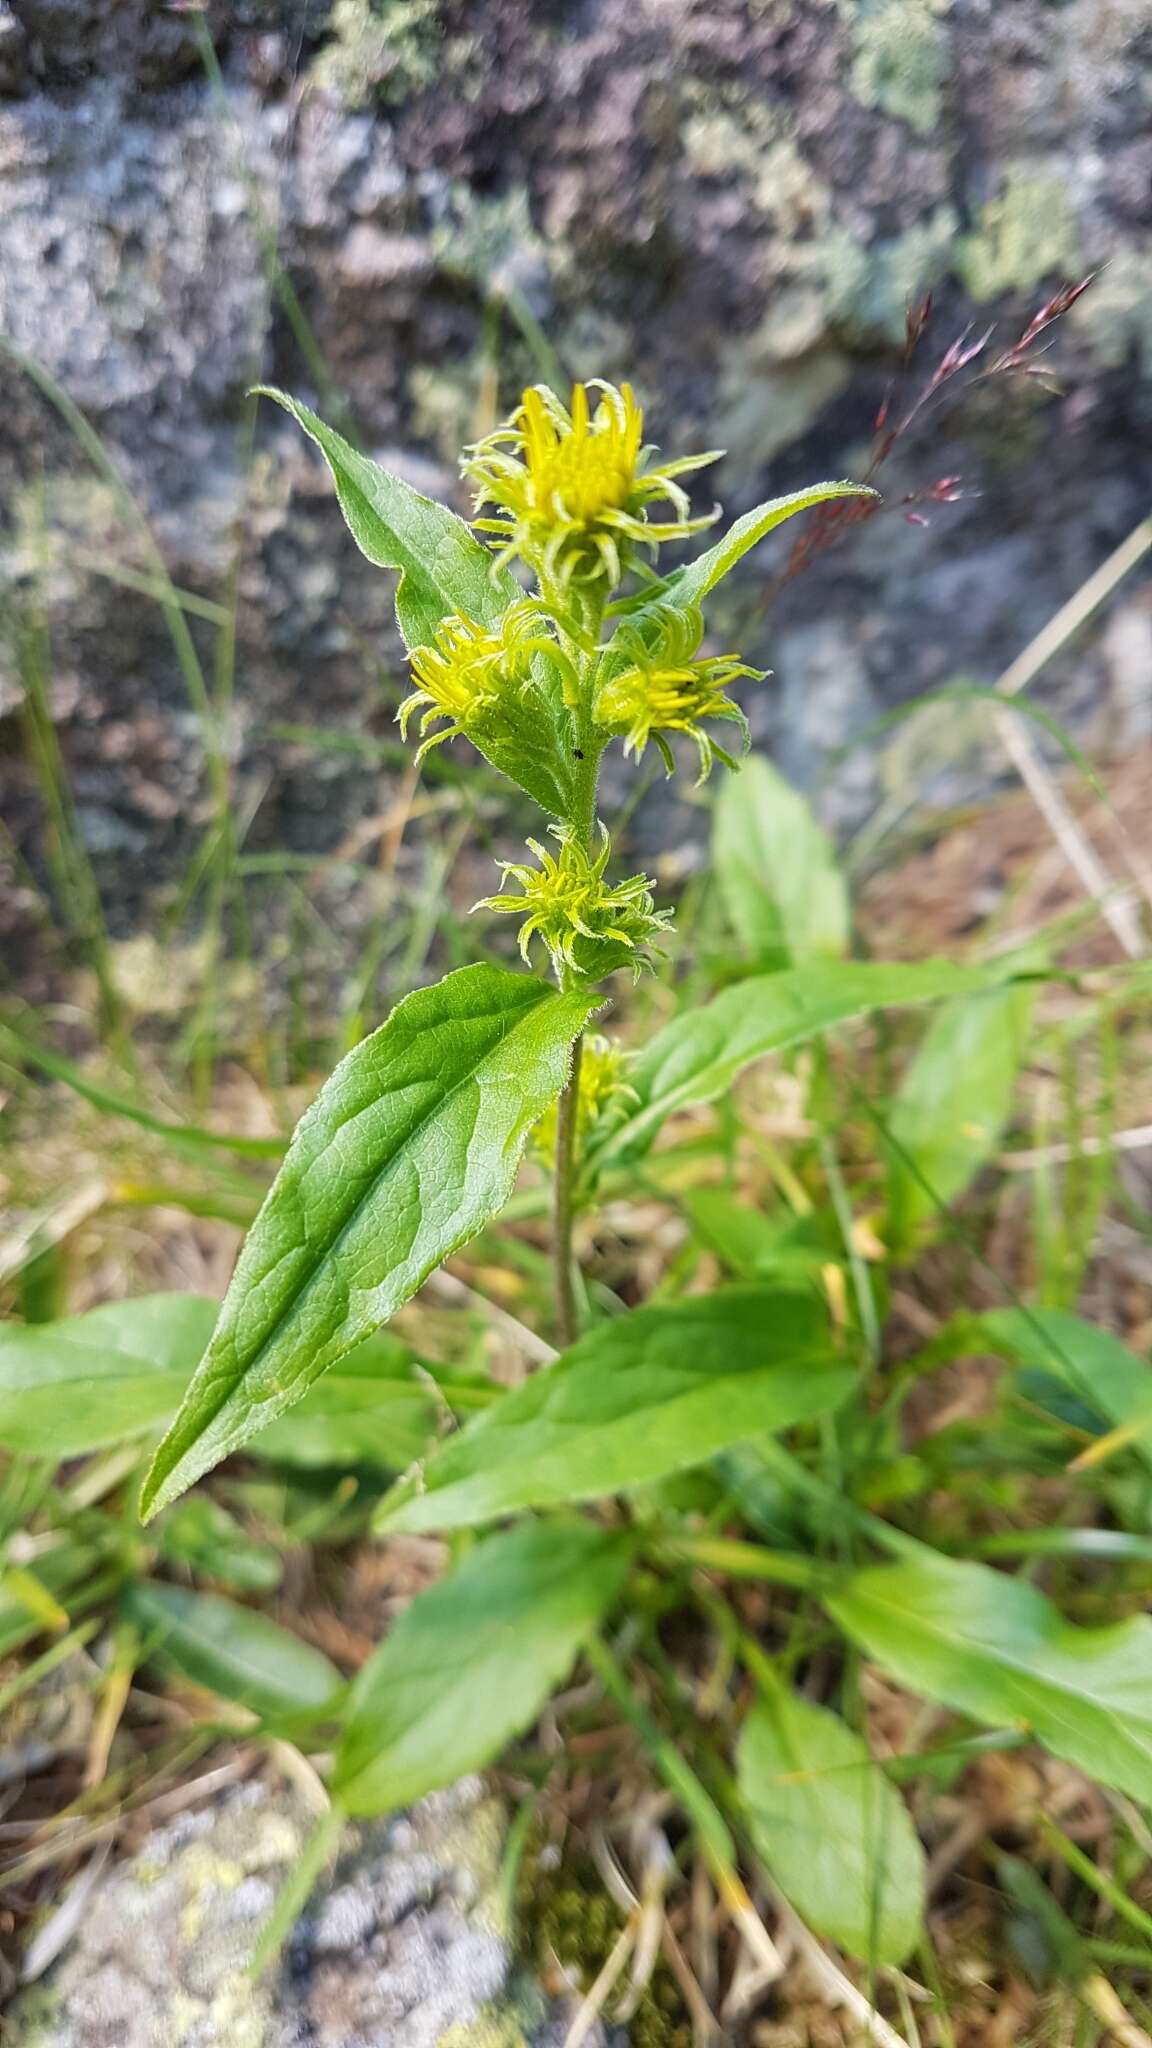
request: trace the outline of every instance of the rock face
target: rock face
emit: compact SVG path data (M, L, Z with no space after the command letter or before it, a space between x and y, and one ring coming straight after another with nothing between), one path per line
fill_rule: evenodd
M1152 42L1142 0L726 0L475 0L211 0L206 14L137 0L14 0L0 15L0 326L86 413L150 521L176 584L212 601L238 594L237 673L215 742L233 768L250 851L328 852L381 800L375 766L282 736L301 724L387 738L401 673L385 580L359 560L296 433L264 407L253 429L243 393L258 374L308 395L426 487L451 491L454 450L541 371L635 378L665 447L728 446L716 484L730 511L819 475L859 472L879 403L899 364L906 301L931 288L938 303L925 369L971 318L995 320L1007 341L1060 279L1103 271L1055 338L1064 395L992 380L951 421L929 415L884 479L891 498L959 471L973 494L914 527L894 512L786 588L766 623L760 597L782 554L768 548L725 593L715 632L775 676L751 701L754 730L810 786L876 711L958 679L987 683L1144 513L1152 486ZM157 568L122 492L86 457L68 424L9 358L0 436L6 606L0 705L12 712L27 684L9 625L45 606L51 621L50 690L84 832L116 928L138 924L156 887L179 877L211 814L202 704L146 583ZM1123 744L1148 719L1148 586L1124 589L1103 639L1064 654L1044 676L1043 697L1090 738ZM3 805L19 843L39 863L43 806L30 769L10 745ZM636 819L639 842L700 840L699 811L669 819L663 794ZM832 779L831 815L845 823L867 805L870 769L852 762ZM190 629L210 678L218 618L191 614Z
M309 1826L300 1813L259 1786L247 1787L153 1835L135 1857L102 1877L74 1945L45 1983L26 1993L10 2016L6 2037L14 2048L327 2048L559 2048L569 2016L515 1974L496 1888L505 1838L504 1812L473 1779L419 1803L407 1816L354 1832L333 1873L296 1926L281 1968L255 1985L245 1970L261 1925L301 1852ZM607 2048L598 2028L589 2038L593 2048Z

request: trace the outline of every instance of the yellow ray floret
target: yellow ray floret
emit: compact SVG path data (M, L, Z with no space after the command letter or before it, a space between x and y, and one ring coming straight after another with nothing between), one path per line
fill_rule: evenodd
M528 388L512 418L469 450L461 467L475 488L474 508L476 529L490 538L503 562L519 556L544 578L562 583L603 581L616 586L636 545L650 549L701 530L715 517L691 518L688 498L676 479L717 459L715 451L666 463L655 462L656 450L642 443L643 414L630 387L595 380L574 386L569 408L546 385ZM670 517L651 519L648 508L661 502L670 509ZM588 392L600 393L594 406Z
M538 865L502 862L503 875L517 880L520 892L502 891L473 906L523 916L518 938L521 956L528 961L532 938L540 936L558 973L581 970L576 949L579 941L615 942L633 951L669 928L672 912L655 908L649 878L638 874L612 886L604 880L611 847L606 831L596 854L590 855L563 826L550 828L560 844L556 855L532 838L526 842Z
M555 645L538 610L527 600L513 606L492 631L461 615L449 616L438 627L433 644L412 649L409 660L416 687L401 706L397 716L404 736L413 713L426 706L420 722L422 741L417 758L447 739L481 726L511 692L520 692L530 681L532 652L543 649L554 654ZM448 721L444 730L428 732L439 721Z
M763 680L765 675L730 655L696 658L704 627L697 609L677 610L670 606L660 611L654 637L644 637L638 628L624 626L613 645L627 663L601 685L596 708L597 722L604 728L623 735L625 752L639 759L650 739L658 746L670 773L674 765L667 735L678 731L692 737L700 757L700 782L709 774L715 755L733 767L731 756L704 731L705 720L733 721L740 727L745 746L750 742L747 721L741 708L725 694L730 686L742 678Z

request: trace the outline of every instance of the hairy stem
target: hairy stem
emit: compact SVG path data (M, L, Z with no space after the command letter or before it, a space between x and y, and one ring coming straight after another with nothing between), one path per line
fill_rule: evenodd
M575 1039L569 1076L558 1102L553 1200L553 1274L558 1346L562 1349L573 1343L578 1333L577 1278L573 1249L579 1093L584 1034ZM599 657L596 648L603 616L603 599L586 620L586 651L570 643L565 648L575 667L578 683L574 715L575 774L572 807L567 826L585 848L591 848L596 826L596 805L600 760L605 740L596 728L593 701Z
M577 1335L577 1302L573 1239L576 1150L580 1073L584 1040L581 1035L575 1041L568 1080L558 1102L557 1115L553 1221L553 1255L557 1340L561 1350L571 1344Z

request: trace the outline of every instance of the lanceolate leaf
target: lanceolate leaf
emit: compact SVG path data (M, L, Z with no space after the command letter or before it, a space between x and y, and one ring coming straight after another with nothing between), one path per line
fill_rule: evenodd
M388 1319L443 1259L476 1232L507 1200L528 1132L564 1085L572 1041L595 1003L585 995L561 995L535 977L477 964L409 997L339 1065L297 1127L287 1157L247 1239L209 1347L146 1481L141 1509L149 1516L295 1402L316 1378Z
M284 408L319 448L328 463L347 524L361 552L374 564L401 572L396 595L397 620L407 647L429 644L444 617L456 613L491 627L522 594L507 570L493 575L493 555L454 512L437 501L426 497L360 453L301 402L272 387L259 386L255 389Z
M509 1741L531 1723L617 1596L632 1554L630 1540L581 1522L570 1524L549 1520L492 1537L471 1552L455 1572L411 1603L354 1683L332 1782L336 1799L352 1815L385 1813L490 1762Z
M863 486L848 482L824 482L761 504L736 520L721 539L700 554L672 580L663 601L685 605L698 605L744 556L773 530L796 514L833 499L852 497L877 497L877 493Z
M408 1348L384 1330L361 1343L308 1391L294 1410L262 1430L249 1447L257 1456L300 1469L367 1464L401 1472L421 1455L435 1431L440 1405L427 1373L421 1376Z
M754 755L720 785L713 829L713 862L719 888L730 920L747 952L765 965L802 964L806 961L840 957L847 950L850 922L847 886L830 841L819 825L806 798L786 782L767 759Z
M711 1002L677 1016L650 1041L631 1077L636 1097L625 1119L607 1137L603 1151L614 1159L644 1150L668 1116L687 1106L717 1100L751 1061L799 1044L844 1021L878 1007L916 1004L986 987L996 972L930 960L915 964L849 962L799 968L746 979L722 991Z
M361 552L374 563L401 573L396 595L396 618L407 648L429 645L445 617L456 613L484 626L494 627L523 593L507 571L495 568L493 555L456 514L437 501L426 497L363 455L301 403L273 387L255 388L287 411L321 451L327 461L348 527ZM547 697L528 694L508 706L509 731L472 736L485 757L557 816L567 815L566 757L553 728L557 710Z
M1033 1308L997 1310L963 1317L948 1325L922 1356L923 1364L933 1364L942 1359L987 1351L1011 1360L1025 1368L1059 1380L1086 1408L1107 1419L1130 1442L1134 1453L1152 1467L1152 1365L1137 1356L1110 1332L1061 1309Z
M199 1296L173 1293L145 1296L101 1306L83 1315L31 1326L0 1325L0 1444L41 1457L68 1458L157 1429L177 1410L183 1389L209 1341L219 1304Z
M920 1225L960 1194L994 1152L1010 1113L1016 1080L1023 1058L1035 997L1035 983L1024 982L965 996L944 1006L932 1021L914 1060L903 1078L888 1122L895 1144L889 1172L890 1238L897 1255L911 1246Z
M831 1354L827 1323L814 1295L735 1287L671 1306L642 1309L595 1328L551 1366L502 1398L432 1454L422 1474L393 1490L381 1508L380 1525L391 1529L426 1530L478 1524L520 1509L586 1500L641 1486L704 1461L742 1438L785 1428L828 1412L851 1391L857 1376Z
M343 1684L340 1673L321 1652L255 1611L215 1595L192 1592L179 1587L144 1581L127 1588L122 1598L123 1611L137 1626L146 1655L154 1655L189 1679L228 1699L270 1718L318 1712L333 1703Z
M1142 1615L1105 1628L1071 1626L1035 1587L977 1564L960 1562L923 1549L912 1559L859 1572L825 1600L830 1613L853 1641L909 1688L990 1724L1027 1728L1052 1751L1094 1777L1144 1803L1152 1802L1152 1618Z
M903 1799L871 1757L864 1739L831 1711L800 1696L765 1674L761 1695L745 1722L739 1745L738 1780L754 1840L772 1876L806 1922L863 1961L901 1965L919 1937L923 1912L924 1856Z

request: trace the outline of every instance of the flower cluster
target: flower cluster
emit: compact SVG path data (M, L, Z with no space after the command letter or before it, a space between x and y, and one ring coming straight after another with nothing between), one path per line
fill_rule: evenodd
M596 815L600 760L613 739L635 760L653 743L671 774L676 734L693 741L702 783L718 757L730 769L738 764L715 736L715 726L736 726L745 751L751 734L733 685L764 676L731 653L701 654L705 622L697 600L780 520L817 503L861 493L848 484L822 484L756 508L733 527L724 548L699 558L694 575L662 577L652 565L661 545L697 533L717 515L694 517L682 479L717 459L717 451L666 461L643 439L644 416L631 387L594 379L574 384L568 404L543 383L526 389L511 416L466 452L461 469L473 487L473 530L491 551L490 605L472 596L485 551L453 521L442 537L447 588L464 584L470 613L454 612L410 656L414 687L398 712L402 732L418 719L421 756L445 740L462 734L555 820L551 845L529 838L525 860L503 863L500 890L475 906L517 915L521 956L529 960L539 938L563 987L576 977L592 982L642 957L671 925L671 911L656 908L649 879L643 873L608 882L609 840ZM500 571L521 564L530 595Z
M409 659L416 688L399 708L398 719L404 736L414 711L426 706L420 725L422 741L417 758L454 735L476 729L498 706L509 690L520 691L530 679L531 653L542 647L552 648L543 617L528 599L512 606L494 631L466 617L453 615L441 622L432 645L413 648ZM428 732L439 721L447 721L444 730Z
M596 707L597 722L605 729L623 734L625 753L639 759L651 739L657 746L670 774L675 767L667 735L676 731L691 736L701 760L698 781L705 780L717 755L729 768L736 765L731 756L702 728L708 719L737 723L746 749L751 737L743 710L724 693L739 679L764 680L764 672L753 669L732 655L696 658L704 624L697 608L658 607L656 638L647 640L637 627L621 626L614 645L628 664L601 684Z
M626 1079L626 1053L621 1045L599 1034L590 1034L584 1038L577 1091L576 1136L578 1148L582 1151L590 1134L602 1118L627 1101L637 1099L636 1091ZM557 1109L554 1103L536 1127L533 1136L533 1148L537 1157L548 1167L554 1166L557 1130Z
M519 892L503 891L483 899L474 907L523 916L518 942L523 959L529 960L532 937L539 936L547 948L557 974L587 972L592 962L579 956L580 942L603 949L622 948L631 954L668 929L672 913L655 908L648 877L638 874L612 886L604 880L611 848L607 832L603 831L599 850L592 856L565 827L554 826L551 830L560 843L556 854L529 837L527 845L539 864L501 863L504 878L513 877L520 886Z
M618 584L637 545L654 551L661 542L682 538L706 527L714 516L691 518L688 498L676 478L716 460L715 452L655 463L656 450L642 443L643 415L630 387L594 380L574 386L569 408L546 385L528 388L511 420L469 449L461 468L475 487L474 505L476 529L491 538L502 562L519 557L545 580L564 587L573 582ZM648 509L661 501L671 509L672 517L651 520ZM601 393L594 408L588 391Z

